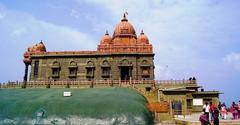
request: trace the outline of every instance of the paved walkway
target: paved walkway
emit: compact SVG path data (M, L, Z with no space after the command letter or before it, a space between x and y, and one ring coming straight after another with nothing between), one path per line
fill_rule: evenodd
M200 125L199 118L199 116L202 114L200 113L195 113L191 115L186 115L185 117L181 115L179 115L177 116L176 114L175 118L176 122L172 121L164 121L161 123L157 123L154 125L180 125L184 124L191 125ZM228 112L227 119L221 119L220 117L220 125L240 125L240 119L236 120L232 120L232 115L233 114L229 113ZM184 122L179 122L179 121L183 121Z
M195 113L191 115L186 115L185 117L181 115L175 116L175 119L181 121L185 121L191 123L193 124L191 125L195 125L200 124L199 119L199 115L200 117L201 113ZM220 122L220 125L240 125L240 119L234 120L232 120L232 115L233 114L229 113L228 112L227 119L223 119L219 118Z
M183 119L191 121L198 121L199 119L199 115L200 117L201 113L195 113L191 115L186 115L185 117L181 115L175 115L175 118L178 119ZM221 121L225 121L232 120L232 115L233 114L229 113L228 112L227 119L221 119L219 116L219 120ZM240 122L240 119L238 119L239 120Z

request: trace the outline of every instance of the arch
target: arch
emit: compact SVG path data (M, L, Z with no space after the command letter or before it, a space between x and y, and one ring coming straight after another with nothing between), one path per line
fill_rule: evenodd
M102 66L110 66L110 63L106 60L105 59L102 63Z
M143 60L141 63L141 65L149 65L149 64L147 60Z
M90 67L94 67L94 63L92 61L88 61L87 64L88 68L90 65Z
M52 64L52 67L60 67L60 63L58 61L54 61Z
M122 66L131 66L133 64L131 62L126 59L122 59L124 60L120 61L119 65Z
M70 64L71 65L76 65L76 62L75 61L71 61Z
M71 61L70 60L69 67L77 67L77 63L75 61Z

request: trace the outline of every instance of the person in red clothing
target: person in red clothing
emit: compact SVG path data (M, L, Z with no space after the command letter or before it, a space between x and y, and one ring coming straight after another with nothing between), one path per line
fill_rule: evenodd
M211 101L210 104L210 117L212 122L214 118L213 117L213 112L215 108L215 106Z

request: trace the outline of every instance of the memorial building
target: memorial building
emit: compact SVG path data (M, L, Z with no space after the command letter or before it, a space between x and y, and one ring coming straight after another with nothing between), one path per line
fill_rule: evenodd
M107 30L105 34L104 34L98 46L96 51L61 51L55 52L47 51L46 47L42 41L34 46L28 48L24 54L25 72L24 81L28 81L28 69L30 64L31 68L29 81L39 81L52 80L56 81L61 80L107 80L105 79L117 80L121 79L122 80L143 80L141 79L150 80L154 80L154 63L153 61L154 57L153 48L148 38L142 30L138 37L133 26L128 20L125 14L124 15L120 22L116 27L112 35L109 34Z
M42 41L34 46L28 48L24 55L25 71L24 82L28 81L27 88L35 85L31 83L38 83L39 80L49 85L58 82L67 81L67 84L80 81L88 82L91 81L93 86L93 80L97 86L97 81L117 81L117 86L120 86L122 82L128 82L136 88L145 94L148 93L147 97L149 102L170 102L173 110L179 111L178 114L190 111L195 112L202 111L202 105L206 102L212 101L216 105L218 104L219 94L222 94L218 91L204 91L203 87L198 86L195 77L187 80L161 80L159 81L154 79L154 57L153 48L147 36L142 30L138 36L137 35L133 26L128 20L124 14L119 24L115 28L112 35L110 35L107 30L98 44L96 51L58 51L56 52L48 51ZM30 75L28 73L28 67L31 66ZM151 84L143 82L147 81L151 81ZM76 85L79 87L80 83ZM76 84L70 84L73 86Z

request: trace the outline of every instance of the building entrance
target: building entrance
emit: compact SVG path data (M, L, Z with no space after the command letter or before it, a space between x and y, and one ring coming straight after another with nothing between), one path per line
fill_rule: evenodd
M121 77L121 80L129 80L132 75L131 71L131 67L126 67L128 66L124 67L121 67L120 70L121 70L120 72L121 74L120 73Z

